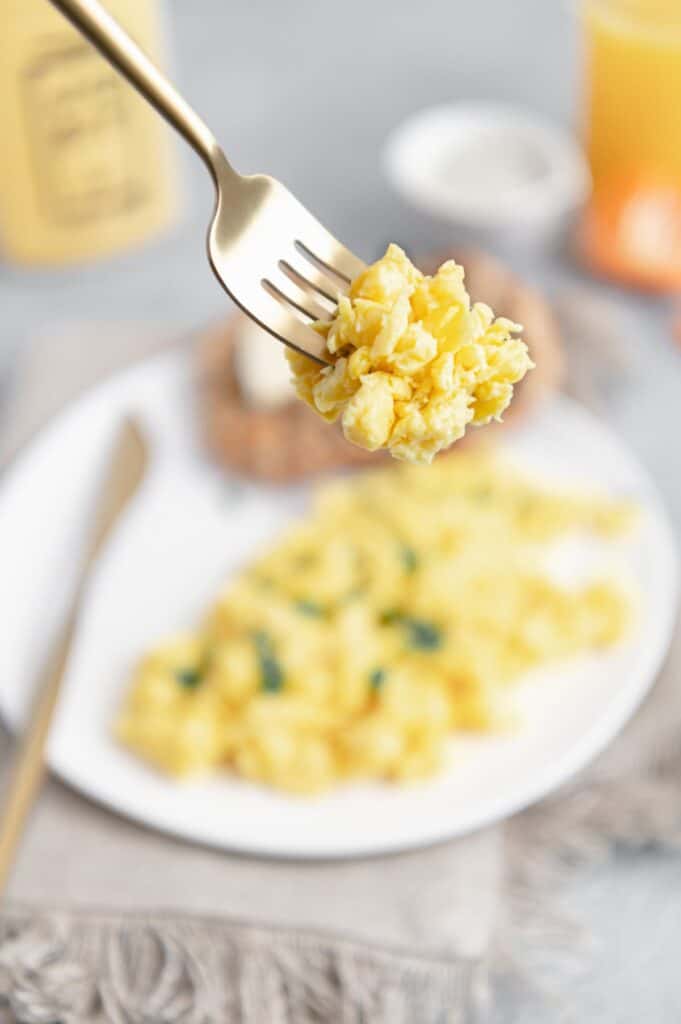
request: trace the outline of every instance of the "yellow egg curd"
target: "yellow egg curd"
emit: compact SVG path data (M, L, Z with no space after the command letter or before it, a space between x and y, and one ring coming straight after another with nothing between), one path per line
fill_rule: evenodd
M505 318L495 318L491 309L481 301L472 304L464 285L464 270L453 261L444 263L433 277L422 274L397 245L389 245L385 255L353 281L348 297L341 297L335 318L329 323L318 323L315 328L325 335L330 365L323 366L292 350L288 354L298 395L329 422L340 417L346 439L370 451L387 448L395 458L417 463L430 463L435 454L462 437L468 424L483 424L500 417L512 399L513 387L533 365L524 342L515 336L523 328Z
M457 733L508 728L514 719L508 702L513 685L531 670L582 652L607 648L621 639L629 617L629 601L620 583L604 577L568 587L555 581L546 562L553 543L580 531L606 540L626 527L627 507L603 499L548 492L493 457L478 454L445 460L433 467L394 467L323 487L312 510L230 583L197 630L161 643L141 660L116 727L119 740L148 761L175 777L229 770L256 781L298 793L315 793L351 779L411 780L438 772Z

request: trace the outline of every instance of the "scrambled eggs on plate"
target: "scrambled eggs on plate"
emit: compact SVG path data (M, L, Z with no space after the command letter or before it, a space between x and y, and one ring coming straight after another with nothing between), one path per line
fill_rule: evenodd
M606 648L621 639L629 617L629 603L619 585L599 579L574 588L558 585L547 570L546 559L552 543L580 530L607 539L624 529L631 514L624 504L545 490L493 456L476 455L445 460L433 468L399 466L322 486L312 510L230 583L198 629L162 643L141 660L117 724L119 740L155 766L177 777L230 769L247 778L299 793L315 793L352 779L412 780L437 773L451 738L467 730L493 731L508 722L508 690L529 670L581 652Z
M469 423L483 424L500 417L512 399L513 387L532 366L526 344L516 336L522 327L504 318L495 319L491 308L480 301L472 305L464 284L464 269L451 260L443 264L434 277L423 275L397 245L390 245L385 255L352 283L349 296L341 298L334 321L315 325L326 337L330 365L323 367L295 351L287 352L298 395L329 422L340 418L346 439L370 451L386 448L399 460L429 464L437 452L462 437Z

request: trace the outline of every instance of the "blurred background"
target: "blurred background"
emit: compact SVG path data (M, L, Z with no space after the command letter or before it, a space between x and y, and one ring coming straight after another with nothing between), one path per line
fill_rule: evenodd
M675 219L681 202L681 154L675 168L672 149L681 150L681 106L665 106L662 86L641 86L657 67L677 99L681 43L666 65L658 52L605 38L566 0L483 0L413 4L382 0L347 0L341 7L307 0L286 4L268 0L167 0L161 6L173 73L182 90L218 136L231 162L242 172L267 172L281 179L345 243L368 261L377 258L391 239L424 259L463 243L481 245L545 297L556 319L567 362L566 382L610 421L651 470L677 522L681 509L677 411L681 384L681 259ZM39 231L33 253L20 221L21 166L7 158L0 173L0 392L9 388L22 353L33 338L69 330L72 324L116 324L180 335L228 314L229 305L204 258L205 234L213 203L212 187L201 164L163 129L162 139L140 161L159 183L159 205L126 235L107 241L104 232L75 263L61 241L41 260ZM574 1020L671 1020L667 1010L678 1005L678 915L673 916L667 895L678 885L678 859L653 853L636 858L626 855L576 885L569 899L591 924L600 943L595 974L575 988ZM529 231L488 218L467 225L443 212L452 193L435 210L426 198L429 161L451 127L406 120L427 108L476 101L515 107L531 124L501 146L510 159L507 173L530 176L521 206ZM5 116L15 133L32 131L31 102L42 110L60 84L42 64L18 96L8 78L17 49L9 33L0 46ZM632 116L650 125L651 138L672 140L656 162L652 181L636 165L612 185L609 167L626 163L626 143L641 137L626 127ZM535 231L531 182L558 151L574 164L571 178L556 184L545 220ZM26 15L22 46L44 37L38 1L10 3L17 26ZM129 19L141 18L139 33L153 49L158 43L158 28L144 21L147 0L127 6ZM600 61L598 103L587 104L586 49ZM597 196L586 213L583 153L588 147ZM453 183L475 175L474 157L452 172ZM631 198L644 195L624 230L619 219ZM39 141L41 161L54 158L50 133ZM420 146L423 166L409 168L410 146ZM665 4L639 0L639 12L663 11ZM489 184L490 202L503 183L503 168ZM644 999L639 980L644 970L648 980ZM616 1012L606 992L618 991ZM78 231L65 230L77 250ZM499 1020L513 1020L508 1003Z
M246 172L266 171L282 179L335 233L366 259L375 259L389 240L396 240L418 258L463 240L466 232L440 215L431 216L413 199L423 181L397 189L388 182L386 145L406 119L425 108L462 101L490 101L542 116L546 128L584 131L586 84L580 62L585 40L594 36L580 25L578 4L551 0L487 0L465 5L434 1L425 7L350 0L341 15L324 5L302 1L294 7L265 2L224 5L214 0L191 5L169 0L160 8L170 46L170 62L181 87L217 135L237 169ZM170 194L117 239L101 233L100 260L78 259L79 242L59 242L48 262L66 262L60 269L42 269L41 240L25 254L26 229L15 212L0 271L0 364L5 382L17 350L33 335L73 321L151 323L182 332L223 314L230 304L208 271L203 256L205 231L213 201L211 186L198 160L162 128L160 140L168 139L180 164L180 182L175 199L174 168L158 155L165 142L156 143L157 180ZM673 342L675 300L588 281L583 263L573 257L568 236L557 232L547 241L516 244L492 227L483 237L486 248L501 254L527 279L574 308L567 289L588 283L594 296L610 300L608 334L622 337L615 361L641 356L635 400L610 409L620 428L654 468L669 498L679 507L671 472L665 471L660 441L659 411L673 403L681 365ZM58 17L47 3L9 4L15 13L3 45L6 115L29 123L30 111L11 74L34 36L45 32L44 19ZM602 55L606 117L600 138L612 138L632 97L621 95L628 61L644 75L659 53L640 58ZM0 203L0 226L7 237L23 168L6 158L0 176L5 203ZM138 20L138 34L153 50L159 47L159 29L147 21L157 6L118 1L118 15ZM580 187L572 181L555 205L573 206ZM51 90L48 72L33 93ZM660 136L666 130L654 123L650 134ZM49 160L49 138L39 159ZM606 64L615 68L610 85ZM673 119L673 109L657 115Z
M217 135L234 165L244 173L265 171L279 177L355 249L369 259L391 238L416 239L420 224L390 190L381 171L381 151L388 134L406 116L428 105L457 98L502 98L538 109L569 124L574 112L576 25L566 4L527 0L515 5L489 0L465 8L436 0L424 11L408 4L348 2L341 15L327 6L303 0L293 8L272 2L223 4L216 0L200 0L199 5L173 0L165 5L177 82ZM224 309L225 300L201 261L203 239L213 200L209 181L192 153L182 152L186 214L179 229L156 244L98 267L57 275L26 276L3 269L1 299L7 344L18 329L25 332L57 316L120 315L122 295L130 317L167 316L187 326Z

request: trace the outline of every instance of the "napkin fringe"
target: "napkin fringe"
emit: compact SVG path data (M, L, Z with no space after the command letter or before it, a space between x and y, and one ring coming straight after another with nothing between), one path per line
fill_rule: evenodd
M195 918L165 915L145 917L54 911L36 917L34 911L6 911L0 920L0 990L15 1019L25 1024L93 1024L100 1021L122 1024L316 1024L327 1021L342 1024L414 1024L421 1021L457 1024L467 1021L477 994L483 989L480 961L440 959L378 948L359 942L297 931L288 931Z

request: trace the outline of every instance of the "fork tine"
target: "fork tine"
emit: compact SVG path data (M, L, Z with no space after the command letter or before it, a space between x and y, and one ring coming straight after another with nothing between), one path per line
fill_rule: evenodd
M293 248L279 264L282 270L302 287L311 290L324 299L332 303L335 310L340 297L348 292L348 284L336 275L323 270L306 255L297 248Z
M282 305L278 299L263 287L257 303L257 310L242 307L244 311L277 339L318 362L324 364L328 362L328 355L325 338L300 319L289 307Z
M313 293L305 290L299 286L295 279L286 274L281 268L275 268L263 280L263 285L270 291L275 293L275 297L293 307L311 321L321 321L330 320L333 315L333 310L317 302Z
M306 232L306 240L298 239L295 246L303 255L344 278L349 284L366 269L366 264L338 241L319 224L318 230L313 232Z

